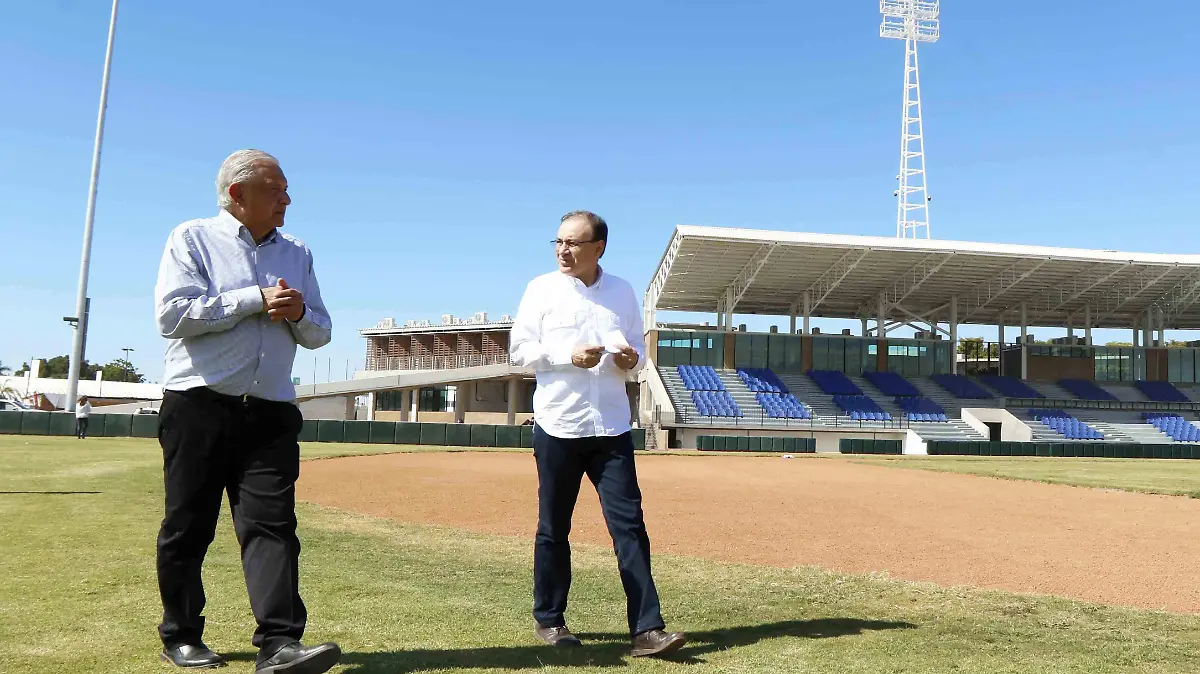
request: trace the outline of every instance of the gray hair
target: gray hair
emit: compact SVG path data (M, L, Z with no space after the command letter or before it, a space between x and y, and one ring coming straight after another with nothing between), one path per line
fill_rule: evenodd
M229 189L232 185L246 182L253 177L259 165L263 163L278 165L278 160L268 153L254 149L243 149L233 153L224 160L219 170L216 182L219 207L226 211L233 204L233 200L229 193Z
M585 220L588 224L592 231L593 241L602 241L607 243L608 233L608 226L605 220L596 214L592 212L584 210L577 210L566 213L560 220L560 224L565 222L570 219L579 218Z

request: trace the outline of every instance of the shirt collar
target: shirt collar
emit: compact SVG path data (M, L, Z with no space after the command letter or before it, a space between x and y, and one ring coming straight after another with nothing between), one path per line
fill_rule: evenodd
M586 286L581 280L576 277L568 275L564 273L563 275L573 287L579 290L599 290L604 283L606 276L603 270L603 268L598 266L597 281L591 286Z
M224 232L233 237L241 239L252 245L263 245L275 242L278 236L278 230L274 229L267 235L261 243L256 242L252 235L246 227L230 213L226 209L221 209L216 219L219 228Z

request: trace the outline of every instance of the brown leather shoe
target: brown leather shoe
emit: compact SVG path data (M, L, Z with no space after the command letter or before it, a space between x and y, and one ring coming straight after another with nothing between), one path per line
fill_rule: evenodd
M637 635L633 638L631 656L636 657L655 656L662 655L676 651L684 645L687 640L685 634L655 629Z
M545 643L553 647L572 648L579 647L582 645L580 640L572 634L566 626L552 627L545 627L538 625L535 629L535 635Z

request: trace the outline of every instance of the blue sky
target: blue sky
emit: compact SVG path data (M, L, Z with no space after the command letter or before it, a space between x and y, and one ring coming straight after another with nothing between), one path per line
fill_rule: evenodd
M300 351L295 374L309 382L316 355L320 380L362 360L363 343L356 331L380 320L512 312L530 275L554 268L549 241L562 212L585 207L606 216L613 230L607 268L644 289L676 223L858 234L893 235L903 46L877 37L877 2L836 3L676 1L565 3L299 1L277 3L124 1L119 21L93 248L89 358L106 362L132 346L134 363L154 380L161 376L162 341L155 333L151 298L158 259L168 231L181 221L215 213L213 179L221 158L238 147L261 147L281 158L294 195L286 229L309 243L335 324L334 343L316 353ZM1196 253L1196 179L1200 172L1200 77L1193 37L1194 2L1163 0L1143 5L1097 0L1085 3L1035 3L1038 16L1001 16L985 3L944 2L942 40L921 52L933 230L935 238ZM72 314L109 5L101 0L44 0L7 6L0 39L0 359L5 364L69 352L71 333L60 317Z

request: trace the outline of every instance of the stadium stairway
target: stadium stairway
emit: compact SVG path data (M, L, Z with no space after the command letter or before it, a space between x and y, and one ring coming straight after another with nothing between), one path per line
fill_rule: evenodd
M1106 439L1123 442L1135 442L1147 444L1162 444L1172 442L1171 438L1152 425L1143 420L1140 411L1131 411L1115 410L1102 412L1088 411L1081 411L1074 416L1087 423L1105 435Z
M1126 383L1095 382L1100 386L1111 393L1121 401L1136 402L1148 401L1148 399L1137 387Z
M686 422L694 421L697 414L691 397L691 393L684 384L676 368L659 367L661 377L680 420Z
M1037 391L1050 400L1077 400L1077 396L1056 383L1041 381L1032 381L1026 380L1025 383L1031 388Z
M949 418L948 422L911 422L910 427L925 441L978 441L987 439L961 419L961 402L936 384L926 378L905 378L925 397L932 400L944 409ZM905 412L893 399L882 395L864 376L850 376L851 381L865 392L896 419L905 419ZM991 401L979 401L986 403Z
M765 411L758 402L755 395L741 380L735 371L718 370L718 376L733 399L742 410L745 416L743 421L757 424L761 422L764 427L783 426L789 421L792 427L808 421L776 419L766 417Z
M895 429L895 424L891 422L865 421L850 421L833 400L831 395L827 394L809 377L803 374L778 374L779 378L800 401L807 404L812 411L815 425L831 427L849 427L868 429ZM870 396L878 403L881 399L877 396Z
M767 417L762 407L758 402L754 393L749 390L734 371L717 370L718 377L745 416L735 421L733 418L723 419L729 423L744 426L760 426L766 428L792 428L809 425L808 420L790 419L778 419ZM681 422L688 423L708 423L710 418L699 416L692 401L691 392L687 389L675 368L660 367L659 371L667 390ZM719 423L723 418L713 418L713 423ZM798 396L801 402L807 402Z
M959 399L928 377L917 377L909 380L924 396L932 400L941 406L951 418L961 418L963 407L982 408L995 408L999 406L999 402L997 398L983 399ZM976 381L975 383L986 391L991 389Z

